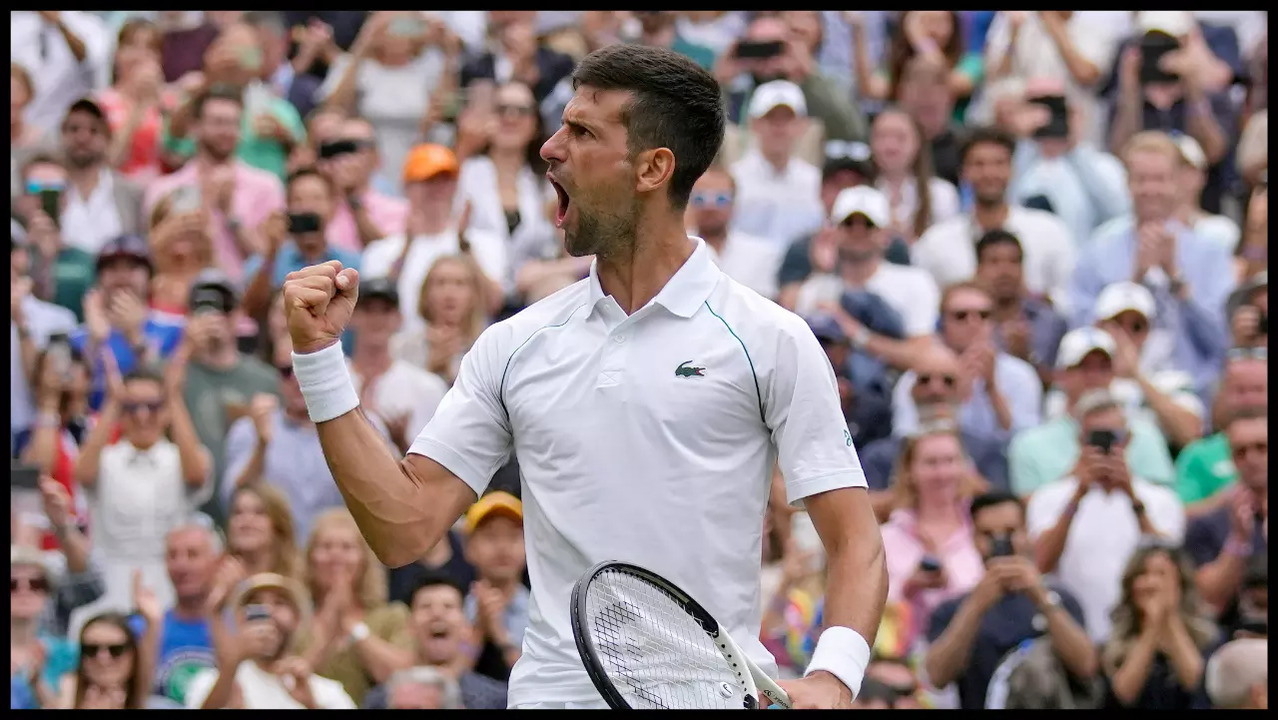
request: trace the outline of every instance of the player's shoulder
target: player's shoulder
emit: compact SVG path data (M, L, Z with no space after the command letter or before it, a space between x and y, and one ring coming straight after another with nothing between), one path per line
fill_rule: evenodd
M723 273L715 289L706 300L705 309L713 321L724 324L744 343L753 351L755 346L762 350L776 347L779 342L812 335L811 330L803 318Z
M490 326L482 333L477 343L508 354L512 352L538 332L548 328L565 326L574 318L582 317L584 308L589 302L589 279L586 278L564 288L534 303L512 316Z

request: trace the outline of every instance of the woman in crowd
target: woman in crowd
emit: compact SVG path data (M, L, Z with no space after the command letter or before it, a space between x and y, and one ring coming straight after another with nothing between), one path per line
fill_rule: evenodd
M870 142L873 162L877 170L875 185L888 198L892 232L910 245L930 226L958 214L960 210L959 196L955 186L933 174L930 148L923 143L921 127L900 108L890 107L879 113L872 122Z
M1235 251L1235 267L1237 280L1241 283L1263 271L1267 271L1268 251L1268 227L1267 182L1255 186L1252 190L1245 207L1242 238Z
M901 77L908 61L915 56L925 56L943 63L949 70L948 84L955 97L961 100L968 99L981 80L984 70L982 58L979 53L965 53L962 29L957 11L923 10L902 12L897 27L892 34L887 55L887 66L876 72L870 58L866 31L858 16L853 17L853 40L856 50L856 67L858 87L863 88L863 95L873 99L896 102ZM961 120L966 103L955 109L955 120Z
M395 357L437 374L451 385L459 369L462 357L487 325L483 304L483 277L476 263L466 255L442 256L432 265L423 282L418 307L419 314L425 322L425 328L402 332L392 340L392 353Z
M177 196L186 191L178 190L157 202L151 217L150 242L155 271L151 281L151 306L158 310L178 315L186 313L192 283L199 272L214 265L212 238L209 229L209 218L206 211L178 207Z
M274 573L293 579L299 579L301 575L300 558L294 539L294 524L287 498L275 488L265 483L251 483L238 487L230 496L230 513L227 524L228 552L242 564L247 574Z
M318 516L306 549L306 583L317 608L312 626L302 639L300 646L307 661L317 674L339 681L358 705L370 688L385 683L394 672L413 666L412 636L408 629L408 610L401 604L388 604L386 572L363 538L349 512L343 508L336 508Z
M135 18L127 21L120 29L113 69L113 85L101 91L96 99L105 114L112 134L108 157L111 164L127 177L143 183L154 179L161 174L161 141L164 113L175 108L177 97L166 89L161 62L163 34L155 24L146 19Z
M52 604L53 580L40 551L23 546L11 545L11 709L57 708L68 704L64 699L71 697L72 673L76 663L75 646L64 638L47 635L40 631L40 621L48 605Z
M974 542L967 502L985 485L964 454L959 436L953 430L928 430L906 439L903 444L892 489L895 496L894 508L882 529L889 579L888 603L907 605L913 627L905 629L904 647L910 647L914 637L925 630L932 611L941 604L968 591L978 582L984 571L982 560Z
M90 619L82 628L79 639L80 659L74 681L72 709L142 709L146 706L153 679L162 613L159 603L148 593L142 593L138 599L140 612L146 621L146 632L140 640L130 627L126 616L116 613L106 613Z
M1123 574L1121 600L1112 613L1113 625L1110 637L1101 650L1101 664L1109 690L1108 705L1117 708L1181 710L1190 708L1201 683L1206 650L1216 639L1216 627L1205 615L1195 586L1192 566L1182 549L1157 544L1141 547L1131 558Z

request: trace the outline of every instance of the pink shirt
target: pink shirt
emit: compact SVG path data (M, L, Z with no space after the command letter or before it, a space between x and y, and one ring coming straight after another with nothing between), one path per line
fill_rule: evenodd
M363 195L362 200L366 212L373 223L381 232L378 238L400 234L404 232L408 206L407 200L387 196L370 190ZM362 252L364 246L360 241L354 216L344 199L339 204L327 228L326 237L330 245L354 252Z
M245 232L253 232L271 213L285 209L285 195L282 183L274 174L254 168L238 160L233 160L235 176L231 203L233 216L240 221ZM236 283L242 283L244 258L226 226L226 219L216 210L213 214L212 240L215 263ZM199 186L197 163L193 159L172 174L159 178L147 188L144 199L144 217L148 218L157 202L181 186Z
M923 590L912 597L913 633L925 630L932 612L943 603L972 589L984 574L983 560L975 546L971 527L963 510L964 523L934 552L943 567L948 581L944 588ZM899 509L894 511L881 529L889 578L888 602L905 602L904 590L907 580L914 574L923 558L928 552L917 531L917 516L914 510Z

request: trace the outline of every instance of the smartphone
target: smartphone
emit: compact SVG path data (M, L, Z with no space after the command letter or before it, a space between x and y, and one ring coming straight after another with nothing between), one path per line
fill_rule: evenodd
M267 605L255 604L246 606L245 611L245 622L249 623L257 621L270 620L272 617L270 609Z
M46 362L52 363L53 371L65 380L70 378L72 362L72 348L69 336L63 333L59 333L50 337L46 352Z
M226 311L225 302L225 297L222 292L213 288L206 287L198 289L194 292L190 303L191 315L199 315L211 312L222 313Z
M1010 535L1005 535L994 537L992 542L991 557L1009 557L1015 554Z
M38 491L39 487L40 469L36 466L23 464L14 462L11 466L11 489L15 490Z
M1105 453L1109 453L1118 439L1118 435L1114 431L1105 429L1090 431L1087 437L1087 444L1097 448Z
M1259 311L1259 315L1257 323L1257 334L1267 336L1267 314L1263 311Z
M939 572L942 568L941 562L933 556L929 555L925 555L921 560L919 564L919 569L924 572L932 573Z
M1066 98L1062 96L1043 96L1029 99L1029 102L1041 105L1047 108L1050 114L1050 120L1034 132L1034 138L1053 139L1061 139L1069 137L1069 125Z
M780 55L784 51L785 43L781 41L774 41L758 42L742 41L737 44L735 50L735 57L743 59L766 59Z
M354 141L348 140L338 140L321 143L318 149L318 157L321 159L330 159L341 155L354 153L358 151L358 146Z
M187 214L199 211L203 203L201 188L197 185L183 185L173 191L170 206L170 215Z
M1180 77L1176 74L1163 71L1158 64L1164 55L1180 48L1180 44L1176 37L1157 31L1152 31L1147 33L1140 39L1139 44L1141 56L1141 63L1139 79L1141 84L1164 83L1178 82Z
M318 214L309 212L302 213L288 213L288 230L290 234L294 234L315 233L320 231L320 218Z
M62 190L54 188L41 188L38 192L43 212L51 218L55 224L59 223L61 208L61 200Z

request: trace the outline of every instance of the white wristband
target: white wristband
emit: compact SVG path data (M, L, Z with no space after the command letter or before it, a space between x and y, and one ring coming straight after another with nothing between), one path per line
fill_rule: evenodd
M805 672L805 677L817 671L825 671L831 673L848 687L854 700L859 693L865 673L871 658L871 650L865 639L853 629L841 626L830 626L823 631L816 645L810 662Z
M348 367L339 342L316 352L303 354L292 353L293 369L306 403L310 419L318 424L344 415L359 406L359 399L349 375Z

